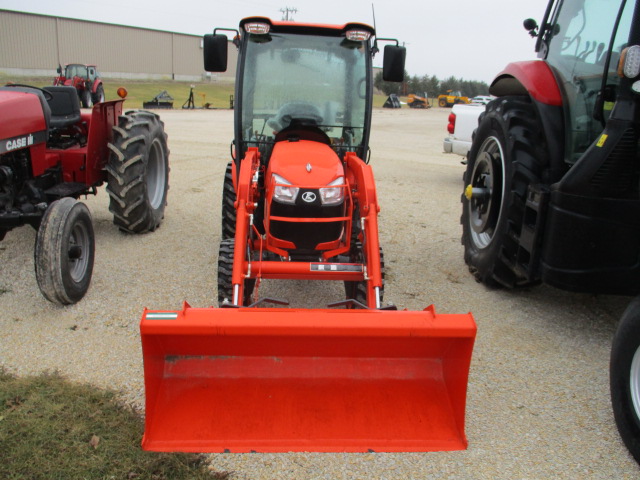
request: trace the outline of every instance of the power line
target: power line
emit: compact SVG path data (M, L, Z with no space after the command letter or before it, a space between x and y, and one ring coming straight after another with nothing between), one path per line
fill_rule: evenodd
M298 12L296 8L286 7L285 7L280 9L280 10L283 14L282 20L285 21L294 21L293 16L290 17L289 13L293 14Z

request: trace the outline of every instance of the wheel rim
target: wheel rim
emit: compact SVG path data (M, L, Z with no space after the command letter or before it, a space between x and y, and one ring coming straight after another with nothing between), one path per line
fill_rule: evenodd
M90 239L89 231L85 225L81 223L76 223L73 228L69 240L69 244L67 254L69 270L69 274L74 282L78 283L82 281L86 274L89 263Z
M472 189L472 193L468 203L471 238L475 246L480 249L486 248L492 241L499 223L504 199L504 156L501 142L495 137L488 137L479 149L473 169L470 185Z
M166 174L165 169L165 165L163 152L163 148L159 140L155 139L152 144L149 153L147 168L146 182L148 199L152 208L157 209L161 206L164 196L164 187Z
M632 403L635 411L636 417L640 419L640 346L636 351L633 358L631 365L630 374L630 391Z

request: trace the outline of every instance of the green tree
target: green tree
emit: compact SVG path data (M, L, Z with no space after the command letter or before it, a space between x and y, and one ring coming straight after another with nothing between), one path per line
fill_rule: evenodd
M388 82L383 80L383 75L381 70L376 75L374 81L374 87L382 92L386 95L395 94L400 94L401 90L401 83L397 82Z

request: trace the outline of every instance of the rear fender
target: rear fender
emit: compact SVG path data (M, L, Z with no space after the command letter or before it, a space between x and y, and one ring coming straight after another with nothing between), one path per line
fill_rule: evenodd
M490 87L490 93L495 96L520 95L529 95L536 101L547 105L556 106L562 106L562 97L556 80L550 68L546 62L539 60L510 63L494 80Z
M91 89L94 94L96 93L99 86L103 84L103 82L99 79L95 79L92 83L92 87Z
M86 172L85 183L88 185L97 185L102 183L105 178L105 173L104 169L109 157L108 143L113 140L112 127L118 124L118 119L123 110L123 98L94 105L90 116L87 122L87 117L83 114L83 119L88 125L88 134L86 150Z
M562 95L554 75L547 63L541 60L515 62L508 65L494 80L490 88L490 93L498 97L509 96L529 96L538 113L541 127L544 131L547 145L550 169L548 182L552 183L559 180L567 170L564 159L564 116Z

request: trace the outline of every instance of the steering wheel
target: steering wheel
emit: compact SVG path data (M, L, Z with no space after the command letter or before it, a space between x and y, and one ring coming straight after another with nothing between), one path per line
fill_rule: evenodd
M22 84L18 84L13 83L9 84L6 84L5 87L19 87L32 89L39 90L44 96L46 101L49 102L53 99L53 95L49 92L41 88L30 85Z

